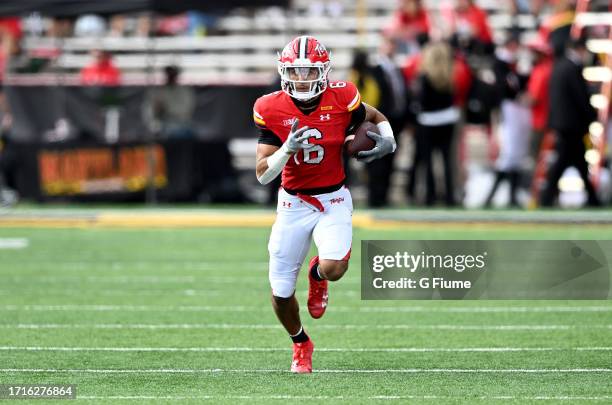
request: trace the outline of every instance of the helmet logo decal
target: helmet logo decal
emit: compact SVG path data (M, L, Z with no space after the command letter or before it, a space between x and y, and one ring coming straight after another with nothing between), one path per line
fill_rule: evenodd
M324 56L327 52L327 51L324 45L319 42L317 42L314 50L317 54L320 57Z

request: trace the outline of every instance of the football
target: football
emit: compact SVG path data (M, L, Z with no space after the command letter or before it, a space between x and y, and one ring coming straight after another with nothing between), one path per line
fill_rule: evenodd
M345 148L348 155L355 158L358 152L372 149L376 144L374 140L367 136L367 131L378 133L380 133L376 125L368 121L367 121L357 128L354 135L348 135L353 139L346 142Z

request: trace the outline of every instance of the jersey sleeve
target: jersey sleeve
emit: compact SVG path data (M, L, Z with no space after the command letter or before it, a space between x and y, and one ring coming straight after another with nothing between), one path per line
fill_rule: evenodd
M347 110L345 111L351 112L357 109L361 104L361 96L356 86L351 82L344 82L347 86L342 87L340 97L341 106ZM341 81L337 83L342 83Z
M366 113L365 106L361 102L359 106L351 112L351 119L345 131L345 136L354 134L358 127L364 122L366 117Z
M253 109L253 119L256 126L261 129L267 129L267 125L264 118L265 114L265 104L261 97L255 101Z
M267 110L265 101L260 98L255 102L253 109L253 119L255 124L259 131L258 144L264 144L271 145L280 147L283 143L279 136L274 133L268 126L266 122L266 118L267 116L266 112Z

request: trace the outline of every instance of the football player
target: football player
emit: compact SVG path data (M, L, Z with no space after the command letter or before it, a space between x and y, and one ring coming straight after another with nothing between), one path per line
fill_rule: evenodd
M380 133L367 132L376 143L372 150L358 152L357 159L368 162L395 151L396 145L392 129L386 117L374 108L363 103L355 84L343 81L329 81L330 56L323 44L311 36L299 36L287 44L279 56L278 65L282 90L260 97L254 105L253 118L260 132L257 150L256 174L260 183L267 184L282 173L282 185L278 194L277 217L272 229L268 247L270 257L269 275L272 291L272 303L275 313L293 341L293 360L290 371L297 373L310 373L312 369L312 354L314 346L301 324L298 303L294 295L297 277L313 238L319 254L309 261L309 289L307 307L312 318L320 318L325 312L328 301L328 281L338 281L347 270L352 238L352 200L349 191L344 185L343 149L349 135L366 120L376 124Z

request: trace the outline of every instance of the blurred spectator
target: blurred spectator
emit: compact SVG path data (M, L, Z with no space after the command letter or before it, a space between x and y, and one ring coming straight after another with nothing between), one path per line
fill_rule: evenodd
M536 16L538 16L543 13L545 8L549 3L553 3L557 1L558 0L532 0L528 2L529 4L529 9L532 14ZM519 0L514 0L517 1L521 1Z
M120 70L115 66L112 60L112 56L110 52L102 50L95 50L91 52L94 60L91 64L83 68L80 73L80 81L82 85L95 86L116 86L120 84L121 78Z
M26 36L40 37L44 35L46 30L45 21L42 16L39 12L34 12L24 16L21 20L22 28Z
M151 14L146 12L141 13L127 14L117 14L110 17L109 27L109 31L108 35L112 37L124 37L128 36L145 37L149 36L151 33Z
M588 167L585 157L586 150L584 140L585 136L588 132L590 123L596 120L597 116L595 109L590 105L590 96L586 82L582 75L584 60L588 55L584 38L570 42L570 46L565 55L555 59L550 82L550 108L548 122L550 128L555 131L557 159L549 170L546 185L541 198L541 206L552 206L558 191L558 182L566 168L570 166L577 168L583 180L588 197L587 206L599 206L599 201L589 177Z
M174 36L181 35L185 34L188 30L189 26L189 19L187 13L177 14L179 15L166 16L162 16L158 18L156 26L156 35L165 36Z
M536 38L527 44L533 55L533 68L527 86L527 93L524 99L525 103L531 107L532 119L532 126L530 148L530 156L533 162L535 162L539 152L542 139L548 128L547 123L549 108L549 86L553 65L553 61L551 56L552 50L544 38L538 35Z
M208 35L212 32L214 33L219 17L218 15L210 13L204 13L197 11L191 11L187 13L188 21L187 33L192 36L204 36Z
M511 0L510 3L510 10L513 16L514 15L527 14L530 12L530 1L528 0ZM534 2L532 1L531 1L532 4Z
M453 73L455 104L461 107L465 104L473 81L471 69L462 53L457 50L453 49ZM402 69L403 76L408 87L411 87L418 75L422 57L420 52L411 55L405 59ZM423 47L428 43L429 39L426 35L419 36L419 47Z
M18 195L16 191L16 167L18 163L17 157L13 147L13 143L11 138L12 116L10 112L6 98L4 93L0 93L0 206L14 205L18 200Z
M152 29L153 24L151 15L147 13L143 13L136 16L136 26L134 32L136 37L147 37L151 35Z
M396 48L393 40L383 38L380 46L376 64L372 70L380 91L380 101L376 108L388 118L397 140L407 123L407 110L408 102L406 85L401 71L396 65L394 60ZM388 205L388 194L393 170L394 154L390 154L367 164L368 178L368 202L370 207L379 207Z
M64 38L72 36L74 21L68 18L53 18L49 27L48 36L54 38Z
M381 101L381 90L374 74L374 70L369 61L369 54L363 50L357 49L354 53L351 68L347 79L356 85L362 97L362 101L376 108L378 108ZM348 183L352 178L352 172L347 160L345 160L345 172Z
M21 23L19 18L15 17L8 17L4 18L0 18L0 84L2 83L10 58L20 41L22 36Z
M192 119L195 108L195 97L194 90L190 87L179 85L180 68L174 66L169 66L164 69L165 75L165 84L160 87L151 89L148 94L143 107L143 111L145 122L149 123L151 131L157 136L163 138L192 138L194 135L193 123Z
M436 150L440 152L442 156L444 171L445 196L444 200L447 206L455 206L455 200L452 167L451 147L456 124L460 117L459 111L454 105L453 66L453 60L451 48L446 43L431 43L424 48L418 77L415 97L418 107L416 134L417 141L423 145L424 151L424 161L427 175L426 186L426 205L433 205L436 200L436 190L433 169L433 154Z
M554 4L552 14L547 17L540 26L539 34L548 41L551 46L555 56L563 56L567 44L570 39L571 28L575 17L575 0L557 0Z
M517 194L520 176L520 170L527 153L529 139L530 117L529 111L521 102L519 98L521 92L525 89L526 79L518 74L516 67L520 45L518 37L511 36L503 47L497 48L494 69L498 96L501 102L500 107L500 120L497 133L499 138L500 151L495 164L495 179L484 206L490 206L496 192L502 181L509 180L510 186L510 206L518 207Z
M6 46L11 47L6 50L6 63L4 73L27 73L38 72L47 61L41 59L31 58L25 53L21 45L21 41L12 41Z
M470 68L462 54L453 50L452 74L453 76L453 89L454 103L457 107L462 108L466 104L468 95L474 81ZM419 82L418 77L421 66L422 55L420 53L409 56L406 61L402 70L408 88L410 103L407 114L407 118L409 122L416 122L415 114L418 114L419 104L416 95L419 89ZM429 146L423 144L424 137L419 136L415 136L414 143L412 165L409 171L406 190L407 195L410 199L414 199L416 189L418 173L428 153Z
M333 18L337 18L341 17L344 11L344 6L340 0L316 0L310 1L309 12L310 16L315 17L322 17L327 14L328 16Z
M452 34L453 42L456 42L460 48L470 52L490 54L494 51L493 38L491 30L487 20L487 14L475 4L474 0L456 0L454 8L443 13L448 23Z
M98 15L94 14L86 14L78 17L75 23L74 30L74 35L78 37L94 37L99 38L104 36L107 32L107 26L106 22L104 18Z
M126 35L128 23L128 19L126 15L122 14L117 14L110 17L109 24L109 29L108 36L113 37L121 37Z
M403 64L402 69L402 74L403 72L405 82L409 86L412 81L417 77L422 55L421 54L421 49L428 43L430 38L428 34L421 34L417 36L418 51L406 57Z
M377 109L381 100L381 91L378 83L374 75L373 69L369 62L369 56L367 52L362 50L356 50L354 54L351 68L349 72L348 80L355 83L361 95L363 101Z
M14 39L19 40L22 36L22 32L21 19L17 17L4 17L0 19L0 32L4 38L4 36L8 36Z
M399 53L410 54L417 52L420 48L418 39L419 35L428 35L430 30L430 23L428 15L423 5L421 0L399 0L399 4L390 22L383 30L383 35L397 42Z

